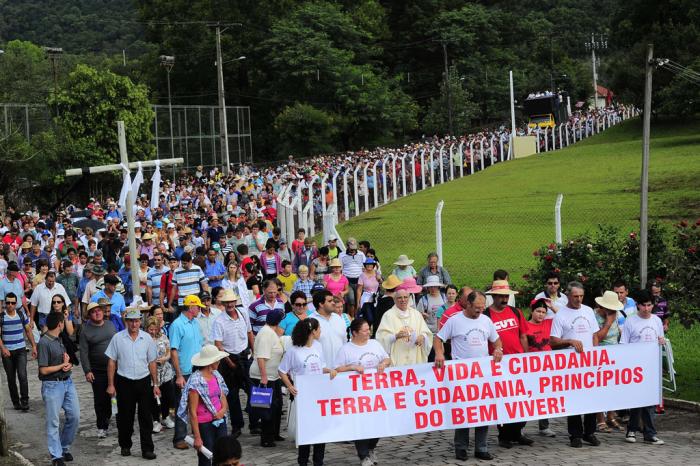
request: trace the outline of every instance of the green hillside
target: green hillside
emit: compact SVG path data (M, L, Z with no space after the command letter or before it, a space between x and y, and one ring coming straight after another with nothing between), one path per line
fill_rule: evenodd
M638 229L639 203L639 181L641 169L641 121L634 120L564 150L518 160L491 167L483 172L419 193L358 217L338 227L340 234L369 240L378 253L386 275L397 255L406 253L421 266L427 253L435 249L435 209L439 200L444 200L443 220L444 262L456 283L481 287L488 283L493 269L504 268L510 271L512 280L517 283L533 264L532 252L541 245L554 240L554 204L558 193L563 193L562 218L564 238L595 228L597 224L609 224L632 230ZM686 123L662 122L653 124L650 171L650 219L669 220L700 216L700 191L698 185L700 170L700 121Z

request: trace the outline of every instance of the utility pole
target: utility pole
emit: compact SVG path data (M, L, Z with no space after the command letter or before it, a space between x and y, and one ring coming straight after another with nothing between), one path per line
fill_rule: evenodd
M55 47L44 47L44 50L48 59L50 60L52 69L52 74L54 85L54 98L56 98L58 93L58 62L61 58L63 53L63 49ZM56 116L58 116L58 102L56 102Z
M129 163L126 143L124 121L117 121L118 141L120 152L120 164L108 165L84 168L72 169L67 169L65 172L66 176L78 176L90 174L119 171L123 172L124 177L129 176L129 170L138 167L139 163ZM126 207L128 238L132 284L132 291L134 299L140 295L139 290L140 282L138 273L139 267L134 230L134 199L137 193L129 189L126 202ZM140 162L141 167L152 167L158 165L163 166L181 164L185 161L181 158L172 158L153 161Z
M228 133L223 74L223 62L221 48L221 29L217 24L216 31L217 75L218 87L219 118L220 134L220 144L222 161L224 164L224 175L228 175L230 172L229 149L228 144Z
M168 103L169 112L170 132L170 136L171 156L175 157L174 144L173 119L172 108L171 92L170 79L170 72L174 66L175 60L175 56L160 55L161 65L166 69L167 77Z
M515 107L514 91L513 74L512 69L509 73L510 97L511 121L511 137L515 139L516 133Z
M451 90L451 85L449 77L449 72L447 50L447 45L446 41L441 41L443 51L444 63L444 70L445 84L447 96L448 114L448 123L450 135L454 135L453 116L453 110Z
M593 80L594 96L594 107L597 111L598 106L597 77L597 71L596 56L595 51L598 49L607 49L607 37L599 33L596 40L596 34L592 32L590 42L585 43L586 48L591 51L592 67Z
M643 144L641 183L640 230L640 288L644 288L647 282L648 242L648 194L650 134L650 124L652 99L653 55L653 44L648 44L647 54L645 66L646 72L645 92L644 99L643 130Z

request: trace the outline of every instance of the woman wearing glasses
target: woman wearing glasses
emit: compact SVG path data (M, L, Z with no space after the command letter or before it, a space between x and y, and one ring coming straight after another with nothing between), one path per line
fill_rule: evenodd
M308 308L307 299L306 294L302 291L295 291L290 296L289 303L291 303L292 311L287 313L279 324L279 326L282 330L284 335L291 336L296 323L307 318L312 313Z

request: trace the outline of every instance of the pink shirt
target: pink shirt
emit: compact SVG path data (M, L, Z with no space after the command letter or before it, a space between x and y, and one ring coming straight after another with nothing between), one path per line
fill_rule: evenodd
M324 280L326 284L326 288L334 295L337 295L341 293L349 283L348 279L342 274L338 281L333 280L331 275L329 274L324 276Z
M358 283L363 285L363 292L377 293L379 285L376 274L370 277L363 272L360 276L358 282Z
M221 391L217 380L215 376L212 377L209 381L208 379L209 396L214 407L217 411L221 409L221 403L220 399ZM198 423L206 423L214 420L214 416L206 407L200 398L196 411Z

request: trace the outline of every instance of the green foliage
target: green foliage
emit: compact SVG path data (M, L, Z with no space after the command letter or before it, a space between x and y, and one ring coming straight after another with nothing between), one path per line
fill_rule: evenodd
M609 226L599 226L597 231L591 234L587 233L572 238L560 245L551 243L534 251L533 255L536 259L536 265L526 276L526 297L531 297L542 289L547 273L554 271L560 274L562 283L566 284L571 281L580 281L586 289L586 299L590 304L594 298L601 295L606 290L611 290L613 282L620 279L624 280L632 290L647 286L639 282L639 240L637 232L625 234L615 227ZM667 276L670 252L664 240L664 228L658 224L651 224L648 231L648 276L662 280Z
M468 90L463 87L461 78L456 74L456 70L451 69L449 75L449 89L451 94L448 99L448 86L443 82L440 89L440 96L432 100L430 107L423 120L422 129L427 134L449 134L449 102L451 99L453 111L453 122L454 134L464 134L472 127L471 122L476 115L477 109L475 104L471 100L471 95Z
M274 125L281 141L280 149L288 153L304 156L333 151L334 139L337 133L333 116L308 104L297 103L292 106L285 107L281 113L276 117Z
M154 116L148 100L148 91L144 85L135 85L127 78L108 71L100 71L85 65L78 65L68 78L64 89L55 97L49 98L49 105L57 108L56 122L68 145L74 151L71 158L73 164L89 165L113 163L119 160L119 151L117 141L117 120L125 121L127 147L130 157L136 160L148 159L154 155L154 148L151 143L152 135L150 128Z
M43 50L29 41L13 40L4 45L4 54L0 55L0 102L19 103L36 103L44 100L51 85L51 70L49 62L45 58Z
M693 223L683 220L675 225L674 243L677 249L673 261L671 276L670 291L674 297L674 309L680 309L680 322L687 327L694 322L700 322L700 218Z

